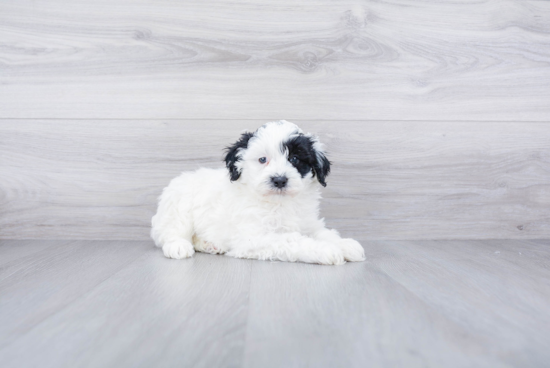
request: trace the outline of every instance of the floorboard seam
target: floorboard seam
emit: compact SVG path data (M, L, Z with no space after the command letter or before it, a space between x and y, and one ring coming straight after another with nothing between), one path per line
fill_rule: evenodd
M57 244L53 244L46 247L45 248L33 253L28 255L22 258L27 258L34 257L38 254L36 253L41 253L57 246L61 247L62 246L68 246L73 244L77 242L79 240L60 240L60 242L65 242L61 245ZM3 282L8 279L20 270L15 270L10 274L0 278L0 282ZM2 264L3 267L9 264L9 263L5 264ZM17 260L13 260L16 261L21 260L19 259Z
M257 260L253 260L250 269L249 279L248 296L246 304L247 312L247 316L244 327L243 348L241 363L241 367L247 367L246 360L248 345L249 345L247 341L248 335L248 328L250 320L251 308L250 309L251 304L252 284L252 278L255 267L255 262L259 262Z
M131 265L136 262L141 258L145 256L150 256L147 254L138 256L128 263L123 266L115 272L99 282L91 288L82 294L81 294L62 307L58 309L54 312L46 316L37 323L27 330L22 334L15 338L6 345L0 348L0 352L7 348L14 343L32 331L46 321L64 310L82 298L87 295L105 282Z

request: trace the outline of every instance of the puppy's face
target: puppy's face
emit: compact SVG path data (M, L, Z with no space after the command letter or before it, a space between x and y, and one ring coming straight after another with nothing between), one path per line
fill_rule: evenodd
M321 185L326 186L325 179L330 170L330 163L325 156L320 143L317 138L309 134L305 134L294 124L284 121L280 121L266 124L253 133L244 133L238 141L227 149L225 162L230 174L230 181L237 180L263 196L276 195L296 195L308 187L316 179Z

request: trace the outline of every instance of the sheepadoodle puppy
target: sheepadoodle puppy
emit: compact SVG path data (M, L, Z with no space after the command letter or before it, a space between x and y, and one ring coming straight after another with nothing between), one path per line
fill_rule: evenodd
M239 258L340 265L348 261L363 261L365 257L363 247L355 240L342 238L336 230L326 229L324 219L319 219L320 186L326 186L326 178L330 171L330 164L317 137L303 131L295 124L285 121L266 123L254 132L246 132L232 145L227 148L225 159L226 168L214 169L203 168L193 172L184 172L169 183L160 196L157 213L152 219L151 236L167 258L181 259L193 256L195 251L226 255Z

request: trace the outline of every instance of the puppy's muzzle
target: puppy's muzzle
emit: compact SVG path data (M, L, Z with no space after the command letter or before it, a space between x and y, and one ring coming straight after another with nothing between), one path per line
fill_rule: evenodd
M275 176L271 178L272 185L276 188L279 189L285 188L287 184L288 180L289 179L285 176Z

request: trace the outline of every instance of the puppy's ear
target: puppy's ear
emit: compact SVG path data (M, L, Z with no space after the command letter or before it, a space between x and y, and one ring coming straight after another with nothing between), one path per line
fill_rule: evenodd
M316 158L316 161L313 168L319 182L323 187L326 187L326 183L325 178L329 175L331 163L326 157L324 153L320 150L316 150L315 154Z
M230 180L233 181L237 180L241 176L241 171L236 167L236 163L241 160L241 155L238 153L242 150L246 149L248 145L248 142L253 135L253 133L247 132L241 135L240 139L236 141L233 145L226 147L226 155L224 160L227 168L230 174Z

